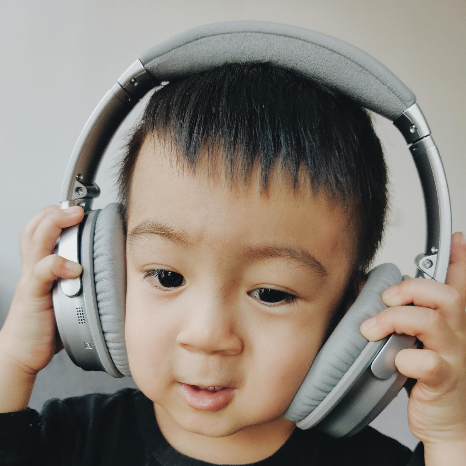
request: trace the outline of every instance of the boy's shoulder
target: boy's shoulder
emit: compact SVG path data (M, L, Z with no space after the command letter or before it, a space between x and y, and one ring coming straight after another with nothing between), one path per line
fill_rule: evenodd
M352 437L336 439L313 429L305 431L296 429L293 435L294 439L289 438L294 444L292 449L300 453L295 456L301 460L305 454L310 464L359 466L364 465L391 466L399 465L414 466L424 466L423 444L419 443L414 453L407 447L395 439L384 434L371 427L367 426Z
M63 399L53 398L46 401L40 413L31 408L13 413L0 414L0 464L20 463L25 464L42 464L52 465L67 464L98 464L102 465L135 464L150 464L144 461L148 453L141 435L141 431L140 412L146 412L145 416L150 419L151 402L137 389L126 388L112 394L97 393L71 397Z
M98 393L60 399L50 399L44 405L41 415L42 434L60 443L65 442L69 448L75 450L75 459L80 447L89 450L89 442L96 438L102 440L111 438L115 445L132 445L132 453L139 449L152 452L155 457L160 456L160 447L164 449L163 456L172 458L183 464L187 458L172 449L161 436L158 430L152 403L139 389L125 388L111 394ZM415 453L396 440L369 426L349 438L335 439L313 429L309 430L296 429L288 441L271 457L263 461L261 465L289 464L298 465L303 464L360 466L365 465L391 466L398 465L420 466L424 464L421 443ZM139 448L134 449L135 444L139 444ZM154 444L154 435L158 441Z
M41 417L50 417L59 416L62 421L70 421L91 418L90 420L111 417L120 416L125 412L130 416L139 398L144 395L138 389L132 388L125 388L113 393L92 393L79 396L74 396L61 399L57 398L51 398L44 403L41 413Z
M92 393L64 398L52 398L46 401L43 406L42 412L46 412L63 409L68 411L71 416L74 412L77 416L84 415L87 410L91 410L96 415L95 409L106 411L111 411L116 407L132 406L142 394L139 389L131 388L124 388L112 393Z
M95 434L100 436L105 430L113 436L119 436L128 435L128 431L133 431L137 425L142 409L141 404L144 404L144 411L148 411L152 406L140 390L133 388L125 388L112 393L94 393L60 399L52 398L45 402L40 414L41 430L46 437L60 438L71 435L76 438L86 438Z

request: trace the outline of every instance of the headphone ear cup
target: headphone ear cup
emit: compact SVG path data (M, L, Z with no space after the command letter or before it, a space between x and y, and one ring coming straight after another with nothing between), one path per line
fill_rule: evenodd
M111 203L99 212L95 225L94 234L93 259L94 263L94 277L96 300L103 333L107 347L114 364L123 375L130 375L125 339L125 312L126 290L126 272L125 239L123 221L120 212L120 203Z
M361 334L359 329L362 322L376 315L387 307L381 299L381 294L388 288L402 281L402 276L398 268L393 264L382 264L369 272L367 281L353 304L338 324L318 353L308 373L285 414L286 419L298 422L308 417L322 402L348 371L369 342Z

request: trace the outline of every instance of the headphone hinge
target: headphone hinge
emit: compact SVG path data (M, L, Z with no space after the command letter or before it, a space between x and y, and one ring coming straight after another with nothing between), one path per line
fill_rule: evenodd
M156 83L148 71L145 69L140 60L136 60L117 80L117 84L124 90L127 95L134 97L134 100L138 101L151 89L160 84Z
M81 179L81 175L77 175L74 185L72 200L76 200L86 198L93 198L91 199L97 198L100 194L100 189L96 183L89 184L85 184Z
M433 277L437 262L437 254L436 249L434 246L430 255L422 253L416 256L415 260L415 264L418 270L418 277L420 272L424 278L435 280Z
M431 134L429 126L419 106L415 103L404 112L403 112L401 116L392 122L400 131L408 144L414 143Z

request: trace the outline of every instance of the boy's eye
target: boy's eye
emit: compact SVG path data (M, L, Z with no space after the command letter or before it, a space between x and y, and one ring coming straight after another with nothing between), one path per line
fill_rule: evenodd
M292 303L297 300L296 296L290 294L279 290L267 288L259 288L248 293L253 297L261 301L265 304L270 306L272 305Z
M152 269L145 272L143 276L143 281L150 277L157 288L166 289L172 289L180 287L185 284L185 278L179 273L164 269ZM270 306L292 303L296 301L297 297L286 292L275 289L267 288L259 288L249 292L250 295L264 304Z
M169 270L161 269L154 269L146 271L143 277L143 281L149 277L153 278L156 287L161 288L176 288L181 286L185 284L184 277L180 274Z

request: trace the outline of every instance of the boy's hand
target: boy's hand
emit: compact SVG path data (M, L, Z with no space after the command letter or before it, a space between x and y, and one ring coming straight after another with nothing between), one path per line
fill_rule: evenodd
M3 364L7 363L30 375L35 375L49 363L54 355L64 347L56 336L56 327L51 292L54 281L58 278L74 278L80 275L82 269L80 265L53 254L56 242L64 228L73 226L83 220L84 210L79 206L63 210L57 204L46 208L33 217L21 232L20 241L22 264L21 274L6 321L0 332L0 356Z
M375 325L371 327L365 325L368 321L363 323L360 330L364 337L373 341L379 340L392 333L415 335L424 345L424 349L404 349L396 355L395 364L401 374L418 381L411 390L408 406L409 426L414 435L424 443L427 461L429 448L439 451L443 447L443 454L455 455L454 451L466 453L466 243L461 232L453 234L449 268L445 284L420 278L409 279L389 289L382 294L382 299L389 307L377 315L374 319ZM448 457L443 457L444 464L448 464ZM414 306L403 306L412 302ZM466 455L462 458L466 465ZM434 461L426 464L438 464Z

